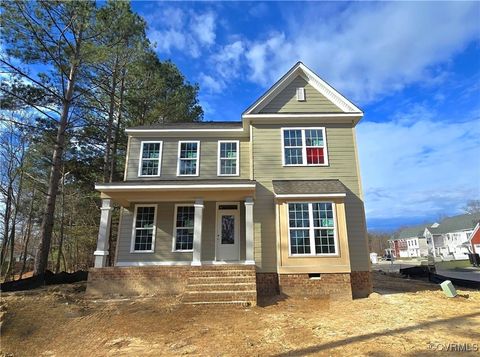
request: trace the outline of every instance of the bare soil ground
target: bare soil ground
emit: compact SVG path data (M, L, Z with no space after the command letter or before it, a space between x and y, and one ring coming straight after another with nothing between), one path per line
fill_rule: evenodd
M234 356L297 356L314 355L337 356L407 356L436 355L450 343L480 344L480 291L458 291L462 296L450 299L445 297L436 285L375 272L374 277L375 292L370 298L346 301L282 298L261 300L258 307L224 306L189 306L179 304L177 300L156 297L121 300L88 300L83 297L84 283L51 287L27 293L4 294L2 298L3 324L1 331L1 356L166 356L173 355ZM447 356L453 353L443 352Z

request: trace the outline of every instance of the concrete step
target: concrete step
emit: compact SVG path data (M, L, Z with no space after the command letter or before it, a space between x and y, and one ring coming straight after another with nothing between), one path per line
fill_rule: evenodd
M247 302L256 303L256 290L236 291L220 291L217 290L213 291L198 291L184 292L182 300L185 303L199 303L235 301Z
M256 269L255 265L232 264L217 264L215 265L204 265L196 267L197 272L198 271L203 270L218 270L222 271L229 270L241 270L252 271L256 271Z
M250 291L255 290L257 284L253 283L198 283L194 284L188 284L186 288L186 292L198 292L203 291L207 292L212 291Z

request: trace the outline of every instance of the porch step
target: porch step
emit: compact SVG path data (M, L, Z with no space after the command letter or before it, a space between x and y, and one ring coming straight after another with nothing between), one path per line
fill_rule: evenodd
M186 292L210 292L214 290L217 291L228 291L232 292L239 291L252 291L252 288L255 288L255 283L214 283L200 284L188 284L186 288Z
M182 299L183 303L190 304L236 304L255 305L257 297L256 286L256 270L254 266L236 265L222 265L218 266L203 266L196 269L192 269L188 278L186 287Z

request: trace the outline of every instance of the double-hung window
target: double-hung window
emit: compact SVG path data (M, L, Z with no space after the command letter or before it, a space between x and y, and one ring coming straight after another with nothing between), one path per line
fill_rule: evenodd
M239 176L239 141L218 141L218 165L217 172L218 176Z
M327 149L325 137L325 128L283 128L282 131L283 153L283 162L284 166L324 166L328 165Z
M199 161L200 141L179 141L178 157L178 161L177 176L198 176L199 168Z
M156 205L149 204L151 205L139 205L135 206L133 229L133 234L131 248L131 252L153 252L154 250L155 235L156 215Z
M138 176L160 176L161 161L162 145L162 141L141 141L141 149Z
M288 223L289 229L290 251L290 255L336 255L338 252L334 214L334 204L330 202L304 202L299 203L288 203Z
M195 214L195 209L193 205L175 205L175 222L173 236L173 251L193 251L194 220Z

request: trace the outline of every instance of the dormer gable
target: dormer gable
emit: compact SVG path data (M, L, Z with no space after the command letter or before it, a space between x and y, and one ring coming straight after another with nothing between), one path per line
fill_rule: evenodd
M263 95L243 113L243 118L252 115L290 114L297 115L303 115L312 114L316 115L325 114L350 114L363 115L361 110L312 71L301 62L298 62Z

